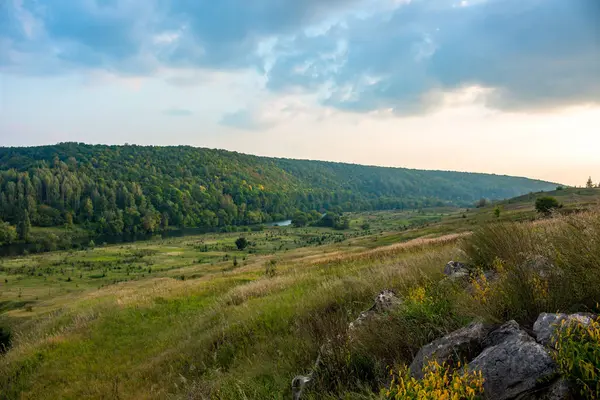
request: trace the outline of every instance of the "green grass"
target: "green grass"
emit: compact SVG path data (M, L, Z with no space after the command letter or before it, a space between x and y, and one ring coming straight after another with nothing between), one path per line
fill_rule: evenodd
M0 358L0 388L3 398L170 398L275 399L291 397L290 382L295 375L309 372L321 347L330 340L332 345L305 398L370 398L389 383L388 368L408 364L420 346L476 318L497 321L514 318L528 325L538 311L591 311L598 298L600 258L600 213L590 212L532 222L530 199L516 207L508 206L497 220L491 207L475 210L438 209L421 212L381 212L352 214L352 229L340 232L319 228L276 228L244 234L253 245L241 252L233 244L239 233L210 234L101 247L92 250L50 253L2 260L0 267L0 325L13 333L12 348ZM468 258L478 265L504 268L501 277L483 299L441 280L443 267L447 260ZM373 295L387 287L406 299L402 307L363 326L350 341L347 337L347 325L372 304ZM561 280L550 274L547 283L555 290L551 296L534 290L545 287L523 275L523 265L533 254L547 257L562 270ZM275 274L266 275L266 266L275 260ZM359 228L365 220L372 226L367 232ZM476 231L469 237L455 234Z

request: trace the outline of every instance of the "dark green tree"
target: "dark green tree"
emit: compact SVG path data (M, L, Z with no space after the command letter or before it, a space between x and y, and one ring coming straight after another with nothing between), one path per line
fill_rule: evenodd
M549 196L544 196L546 197L541 197L536 200L535 207L538 212L543 214L548 215L554 210L562 207L556 198Z
M592 180L591 175L586 183L586 188L593 188L594 186L594 184Z
M31 223L29 218L29 214L27 210L24 210L22 217L17 226L17 230L18 238L21 240L26 241L29 239L29 235L31 228Z
M235 242L236 246L238 249L239 250L244 250L249 244L248 240L244 237L239 237Z

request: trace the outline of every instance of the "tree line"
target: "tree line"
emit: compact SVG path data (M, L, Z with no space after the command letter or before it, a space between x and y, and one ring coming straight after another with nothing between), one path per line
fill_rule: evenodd
M323 212L333 209L344 211L403 209L470 203L481 197L498 198L545 188L548 184L527 179L490 175L368 167L346 164L266 158L225 151L189 147L109 146L62 143L57 145L22 148L0 148L0 243L19 239L26 240L31 226L48 227L77 225L101 233L115 235L140 232L151 233L174 227L197 227L210 228L259 224L293 217L297 213Z

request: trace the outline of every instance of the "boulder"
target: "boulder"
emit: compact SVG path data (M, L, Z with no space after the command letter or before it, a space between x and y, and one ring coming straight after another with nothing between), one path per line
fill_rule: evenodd
M547 387L537 392L526 395L528 396L521 397L521 399L526 400L574 400L569 384L564 378L560 378L553 382Z
M538 317L533 327L533 330L536 336L538 342L544 345L554 347L554 336L558 327L566 320L566 323L577 322L588 327L596 316L593 314L588 313L564 314L560 313L556 314L550 313L541 313Z
M445 362L450 363L459 360L470 360L478 354L483 348L482 344L491 328L480 322L474 322L467 326L451 333L424 346L420 349L410 366L410 372L412 376L418 379L423 379L423 367L430 361L436 361L440 364Z
M515 321L510 321L488 335L485 342L490 345L466 366L469 371L481 371L484 381L484 394L486 398L502 400L521 398L534 391L543 383L556 376L556 365L547 350L524 331L520 329Z

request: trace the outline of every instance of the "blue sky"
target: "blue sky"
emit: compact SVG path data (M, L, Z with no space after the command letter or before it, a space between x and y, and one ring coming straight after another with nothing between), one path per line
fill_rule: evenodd
M0 0L0 145L30 145L69 141L100 143L187 144L277 156L320 159L421 168L480 171L524 175L576 184L585 182L590 173L600 179L599 135L600 117L600 1L591 0L189 0Z

